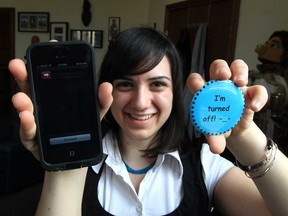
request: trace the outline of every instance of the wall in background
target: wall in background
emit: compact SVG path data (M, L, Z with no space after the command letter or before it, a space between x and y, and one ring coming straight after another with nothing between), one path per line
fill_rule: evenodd
M69 29L95 29L104 31L103 40L104 44L102 49L96 49L97 67L98 68L107 49L108 43L108 17L113 16L117 16L121 17L121 28L122 30L128 27L143 24L154 26L155 23L158 30L163 30L164 25L165 5L181 1L181 0L114 0L90 0L91 4L92 18L90 25L85 28L81 21L81 17L83 0L77 0L73 1L67 0L47 0L40 3L36 0L27 0L23 1L13 0L1 0L0 7L15 7L17 11L50 11L50 20L54 22L58 21L69 22ZM288 5L288 0L242 0L241 4L236 47L235 58L240 58L245 60L251 69L254 69L258 63L257 56L254 50L257 44L265 42L270 35L276 30L288 30L288 15L287 11ZM49 33L25 33L16 31L16 57L23 58L26 48L30 44L32 35L38 35L41 41L45 41L49 40Z
M239 23L238 28L238 33L236 45L235 58L244 59L248 64L251 69L256 69L256 65L260 63L257 59L257 55L254 50L257 44L265 43L270 36L274 31L279 30L288 30L288 15L287 11L288 7L288 0L241 0L240 15Z
M257 55L254 50L257 44L264 43L273 32L277 30L288 30L288 15L287 11L288 7L288 0L241 0L240 15L239 17L238 30L235 53L235 59L239 58L244 60L248 64L249 68L254 69L259 62L257 58ZM164 30L164 25L165 5L177 2L180 0L158 0L156 1L150 0L148 23L152 24L153 22L157 22L157 29Z
M27 0L23 1L13 0L1 0L0 7L16 7L16 16L18 11L39 12L50 12L50 22L69 22L69 29L86 29L103 30L103 49L95 49L96 53L96 67L98 69L109 44L108 39L108 17L121 17L120 24L121 30L131 26L142 24L147 24L148 16L148 10L149 0L120 0L122 1L114 0L90 0L91 6L92 18L88 27L86 27L82 24L81 17L83 2L83 0L45 0L40 2L36 0ZM23 59L26 49L31 44L31 36L36 35L40 37L40 41L49 41L49 33L36 33L18 32L16 27L16 57Z

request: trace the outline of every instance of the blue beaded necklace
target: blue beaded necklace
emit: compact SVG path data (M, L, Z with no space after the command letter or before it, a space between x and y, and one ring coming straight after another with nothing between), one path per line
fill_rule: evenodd
M142 169L136 170L132 168L127 164L126 163L124 160L122 160L125 165L126 168L129 173L140 175L138 174L145 174L154 166L156 162L153 163L147 167Z

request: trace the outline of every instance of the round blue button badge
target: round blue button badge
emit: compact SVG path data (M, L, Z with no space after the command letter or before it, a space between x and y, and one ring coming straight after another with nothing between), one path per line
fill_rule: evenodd
M207 82L200 90L198 90L195 94L192 100L190 110L190 114L191 120L195 128L202 133L209 135L217 135L225 133L230 130L234 128L241 118L243 114L245 106L245 101L243 93L239 87L233 82L229 80L215 80Z

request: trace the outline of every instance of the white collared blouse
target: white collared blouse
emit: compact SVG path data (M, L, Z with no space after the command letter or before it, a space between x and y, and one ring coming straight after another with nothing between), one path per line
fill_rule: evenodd
M180 203L183 196L182 182L183 168L181 160L178 151L173 152L162 155L159 155L153 168L148 171L141 183L137 194L130 179L128 172L122 160L118 146L116 141L112 139L112 135L108 133L103 140L103 152L105 156L102 162L92 167L97 174L104 162L105 164L98 186L98 198L103 208L108 212L114 215L127 215L125 216L145 215L149 216L156 215L163 215L171 212L177 208ZM211 153L207 144L203 144L201 152L201 161L203 168L203 175L205 184L207 189L210 202L211 202L215 186L218 181L228 170L234 166L231 162L218 155Z

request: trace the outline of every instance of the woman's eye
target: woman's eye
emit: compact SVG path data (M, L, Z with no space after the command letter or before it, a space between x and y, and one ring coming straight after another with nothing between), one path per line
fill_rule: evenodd
M279 48L279 45L275 43L271 43L270 46L272 48Z
M153 82L151 86L156 88L160 88L166 86L166 84L162 82Z
M131 82L125 81L118 81L120 82L116 82L114 85L114 88L116 88L120 90L124 90L131 89L133 86Z
M267 45L265 46L272 48L280 48L280 45L276 42L270 42L265 44Z

